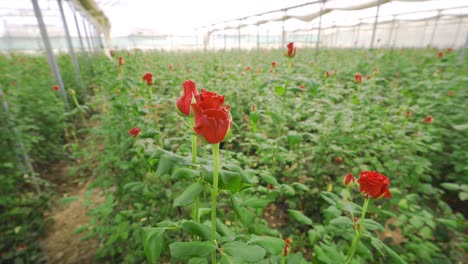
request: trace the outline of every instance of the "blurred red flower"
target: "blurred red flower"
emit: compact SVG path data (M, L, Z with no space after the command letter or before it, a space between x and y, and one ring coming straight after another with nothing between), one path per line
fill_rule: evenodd
M427 116L424 118L424 122L428 124L432 124L433 122L433 117L431 116Z
M355 82L357 83L361 83L362 79L362 74L359 73L355 75Z
M354 183L356 180L354 176L350 173L349 173L345 175L344 178L344 182L347 187L350 183Z
M437 54L438 58L443 58L444 55L442 51L439 51Z
M141 133L141 129L138 128L138 127L135 127L131 128L128 132L132 137L136 138Z
M271 64L273 69L274 68L278 65L277 64L274 60Z
M54 85L53 88L54 91L58 91L59 90L59 86L58 85Z
M292 58L295 57L296 53L296 47L295 49L294 44L295 43L291 42L287 44L287 49L288 49L286 54L285 54L288 58Z
M148 72L144 74L142 78L145 82L146 81L147 84L150 85L152 84L152 79L153 75L150 73Z

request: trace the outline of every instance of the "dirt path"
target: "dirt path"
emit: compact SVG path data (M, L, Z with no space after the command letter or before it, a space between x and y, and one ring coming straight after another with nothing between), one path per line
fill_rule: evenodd
M57 184L59 195L51 200L53 208L45 216L53 219L53 223L49 226L41 240L43 248L44 258L47 263L58 263L63 264L80 263L96 263L95 258L95 253L99 246L99 241L95 238L84 241L80 238L87 234L87 230L78 234L74 233L77 228L88 225L90 217L86 215L87 210L83 203L87 188L91 180L74 180L69 172L70 168L64 161L51 168L46 174L48 179ZM95 190L91 196L90 200L95 204L101 202L104 198L99 195L98 191ZM65 197L73 197L78 197L78 199L68 203L60 203L60 200Z

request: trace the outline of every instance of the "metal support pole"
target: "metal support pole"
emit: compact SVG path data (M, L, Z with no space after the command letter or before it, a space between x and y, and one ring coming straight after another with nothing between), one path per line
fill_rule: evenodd
M441 14L441 10L438 10L438 12L435 23L434 24L433 30L431 34L430 42L429 44L433 47L434 47L433 43L438 24Z
M48 59L49 64L51 68L58 85L60 86L59 92L61 96L67 110L69 110L69 107L67 95L57 62L53 53L51 44L50 43L45 25L42 16L40 8L37 0L31 0L32 2L36 18L37 18L38 24L43 42L45 47Z
M256 37L257 51L260 51L260 40L259 29L259 25L258 22L256 26L257 28Z
M381 0L378 0L377 7L377 9L375 18L373 28L372 36L371 38L370 49L372 49L374 45L375 38L377 26L379 13L381 4Z
M217 31L214 31L212 35L213 39L213 51L216 51L216 47L215 40L216 42L216 37L215 32Z
M338 47L339 40L338 35L339 37L339 26L338 28L335 24L334 29L335 27L336 31L334 39L334 43L333 45L337 47Z
M452 44L452 48L455 48L460 32L463 19L465 17L461 16L460 15L459 22L457 25L455 36Z
M423 34L421 38L422 45L420 46L425 47L425 39L426 33L429 23L428 21L425 21L424 27Z
M463 48L462 46L462 50L460 54L459 61L460 65L462 65L463 61L464 61L466 49L468 48L468 33L467 33L465 38L465 42Z
M360 31L362 22L360 19L359 22L357 32L354 48L357 48L359 40Z
M83 43L82 37L78 21L76 14L76 10L73 9L75 8L72 8L74 16L75 23L80 44L82 52L86 52L85 47Z
M88 47L88 52L92 52L92 47L90 41L89 35L86 27L86 22L83 18L82 22L83 26L86 39L86 40Z
M281 43L281 47L285 47L286 40L284 39L286 39L285 24L285 20L283 20L282 23L282 28Z
M199 43L198 42L198 30L196 27L195 32L195 41L196 49L198 50Z
M315 59L317 59L318 53L319 44L321 39L321 26L322 18L323 8L326 2L326 1L327 0L323 1L320 9L319 20L318 34L317 36L315 50Z
M396 43L398 38L398 34L400 26L400 22L398 20L398 23L396 27L394 38L392 41L391 49L394 49Z
M391 27L389 34L388 41L387 49L389 47L391 47L392 40L395 26L395 21L396 17L394 16L393 15Z
M238 49L240 52L241 48L241 33L240 26L241 22L239 22L238 31Z
M2 99L2 104L5 114L5 124L4 126L8 133L13 135L14 141L10 142L10 144L14 153L17 157L22 173L27 171L30 175L32 179L36 180L36 175L33 167L31 163L30 158L27 152L18 129L17 127L11 124L9 117L9 106L4 93L0 85L0 99ZM35 180L33 183L37 193L41 193L40 187ZM18 154L17 147L21 153Z
M59 7L64 28L67 41L70 54L72 62L74 67L76 78L82 90L84 89L84 86L81 77L80 66L77 60L71 38L70 34L66 20L63 9L62 0L57 0Z
M223 28L223 51L226 51L226 44L227 46L226 39L226 30L227 29Z

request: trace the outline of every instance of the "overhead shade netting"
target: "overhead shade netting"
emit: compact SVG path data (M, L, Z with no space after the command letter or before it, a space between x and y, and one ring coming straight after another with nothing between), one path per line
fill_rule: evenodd
M464 42L463 37L466 31L467 25L464 19L468 14L468 2L465 7L462 2L457 0L432 1L416 0L403 0L399 1L381 0L379 6L379 0L330 0L325 2L321 1L316 1L309 4L255 15L247 19L237 20L236 26L222 26L233 21L225 22L214 25L206 34L210 34L222 28L233 29L244 31L244 28L252 28L253 25L258 26L259 39L264 39L266 31L270 37L274 29L266 26L274 24L276 31L276 44L281 44L285 41L292 41L300 43L305 46L318 42L322 45L344 47L368 47L374 31L374 23L377 22L375 34L375 41L376 47L398 46L405 47L421 47L431 44L435 46L445 46L449 45L462 46ZM319 28L324 30L320 40L318 34ZM423 21L422 25L416 22ZM253 29L248 31L253 34ZM403 38L408 35L408 39Z

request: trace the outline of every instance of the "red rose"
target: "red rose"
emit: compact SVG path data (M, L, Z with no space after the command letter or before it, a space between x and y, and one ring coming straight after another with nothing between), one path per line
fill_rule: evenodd
M424 122L428 124L432 124L433 122L433 117L432 116L428 116L424 118Z
M327 78L330 77L330 73L331 72L327 71L326 70L325 75Z
M196 133L206 139L207 142L211 144L217 144L225 139L232 124L231 116L226 108L217 108L203 109L202 103L196 103L192 104L192 108L194 112L195 125L194 130Z
M443 54L444 55L442 51L439 51L437 55L439 59L440 58L443 58Z
M133 137L135 138L141 133L141 129L137 128L139 127L135 127L131 129L130 129L128 133Z
M58 85L54 85L53 88L54 91L58 91L59 90L59 86Z
M205 89L202 89L200 94L195 94L195 98L197 103L201 108L205 110L208 109L221 109L223 105L225 100L225 96L221 96L214 92L209 91Z
M355 75L355 82L357 83L361 83L362 79L362 74L359 73Z
M372 199L376 199L382 197L391 199L392 195L388 189L388 185L390 184L390 180L385 176L377 172L371 171L365 171L360 173L359 178L357 181L359 184L360 192L364 194L367 199L369 195Z
M342 157L336 157L335 160L338 164L339 163L343 162L343 161Z
M305 89L305 85L300 85L300 89L304 90Z
M406 111L405 114L405 115L408 119L411 115L411 112L410 111Z
M450 53L454 50L451 48L447 48L446 52L447 50L447 53Z
M145 82L146 81L147 84L150 85L152 84L152 77L153 77L151 73L148 72L144 74L142 78Z
M119 65L123 65L124 63L123 58L122 57L118 57L118 61Z
M272 63L272 68L275 68L277 64L274 60Z
M246 66L245 69L245 71L250 71L251 67L250 69L250 66Z
M370 74L369 76L368 74L366 77L367 80L370 80L371 78Z
M169 70L172 70L173 69L173 65L171 64L169 64L168 67Z
M191 106L193 96L198 94L195 84L192 80L187 80L182 84L184 91L183 95L178 99L176 103L177 107L181 113L187 116L191 115L190 114L190 104Z
M270 190L274 190L275 189L273 185L271 184L269 184L268 187Z
M286 55L288 58L292 58L295 57L296 53L296 47L295 49L294 44L295 43L291 42L287 44L287 48L288 50L286 54Z
M344 182L347 187L350 183L354 183L356 180L354 176L350 173L349 173L345 175L344 178Z

